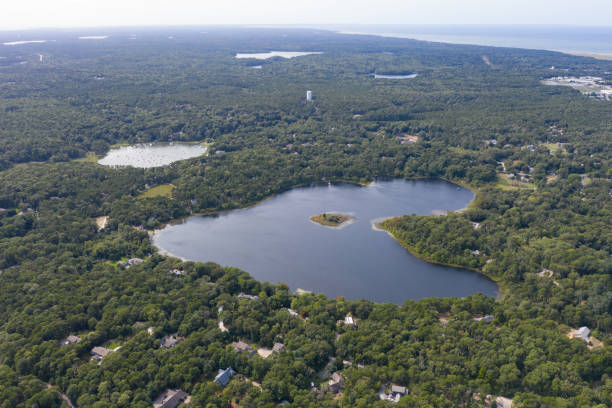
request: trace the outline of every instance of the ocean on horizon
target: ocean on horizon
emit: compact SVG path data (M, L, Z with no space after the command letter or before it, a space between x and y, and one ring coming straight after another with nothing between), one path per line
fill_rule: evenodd
M569 52L600 54L612 54L612 27L593 26L539 25L341 25L319 27L331 29L347 34L364 34L457 44L466 44Z

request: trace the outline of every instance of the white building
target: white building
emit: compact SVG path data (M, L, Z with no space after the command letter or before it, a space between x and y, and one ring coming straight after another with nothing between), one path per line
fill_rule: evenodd
M342 322L346 325L355 326L356 324L356 319L353 318L351 314L347 314L349 315L346 315L344 321Z
M307 92L306 90L306 100L308 101L312 101L312 91L308 90Z
M587 342L588 344L589 340L589 337L590 331L587 326L583 326L578 329L573 331L573 337L575 338L579 338Z

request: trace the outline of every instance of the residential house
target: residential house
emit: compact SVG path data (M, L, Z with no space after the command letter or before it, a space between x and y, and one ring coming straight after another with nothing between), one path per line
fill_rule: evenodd
M182 402L189 398L189 395L183 391L179 389L174 390L168 389L157 398L153 403L153 408L174 408L178 406Z
M576 330L573 330L572 334L572 338L579 338L583 340L588 343L589 341L590 330L585 326L583 326Z
M329 391L333 393L337 393L341 391L344 385L344 380L342 376L338 373L334 372L331 377L331 378L328 383L328 387Z
M237 341L239 342L232 342L232 345L234 349L237 353L241 353L245 352L251 355L255 352L254 351L250 345L242 341Z
M346 315L343 322L346 325L355 326L356 324L356 319L354 319L350 313Z
M67 346L73 344L79 343L81 340L81 338L77 336L73 335L69 335L66 339L61 342L61 347Z
M247 294L240 292L237 297L240 299L242 298L250 300L255 300L259 298L257 295L251 295Z
M288 313L292 316L295 317L299 316L298 315L298 313L290 308L287 308Z
M132 258L127 261L119 261L117 264L126 268L128 268L132 266L137 265L145 261L139 258Z
M473 319L474 321L481 322L489 323L493 321L494 320L494 316L492 315L488 315L487 313L487 315L475 317Z
M284 344L280 343L274 343L272 350L274 352L278 353L282 351L286 350Z
M399 400L402 396L406 395L408 391L406 387L392 384L391 387L391 393L390 393L393 397L395 401L395 402L399 402Z
M379 395L380 399L383 400L396 403L399 402L400 398L408 393L407 387L392 384L391 389L389 393L384 392L384 389L381 389L381 393Z
M224 370L219 369L218 373L215 378L214 381L216 382L223 387L228 384L232 376L233 376L237 373L230 367L229 367Z
M176 332L175 334L168 335L164 336L161 340L161 347L166 348L164 349L169 349L174 347L183 340L185 338L178 336Z
M99 361L101 361L104 357L113 352L113 351L108 349L104 347L96 346L91 350L92 360Z
M505 397L502 397L498 396L494 400L498 408L512 408L513 404L513 400Z

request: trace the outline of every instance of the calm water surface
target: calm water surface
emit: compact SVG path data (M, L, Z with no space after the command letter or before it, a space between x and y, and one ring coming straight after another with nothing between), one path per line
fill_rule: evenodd
M322 52L300 52L278 51L272 51L265 53L237 53L235 57L239 59L251 58L265 60L274 57L280 57L284 58L289 59L301 56L311 55L322 54Z
M488 46L511 47L560 51L612 54L612 26L543 25L335 25L321 27L336 29L346 33L358 33L400 38L408 38L420 40L461 44L471 44Z
M108 166L129 166L141 168L148 168L165 166L174 162L200 156L206 152L207 147L199 144L173 143L171 144L141 144L130 146L123 146L119 148L110 150L105 157L99 160L97 163Z
M294 290L298 288L324 293L330 297L343 296L349 299L363 298L380 302L402 303L406 300L428 297L465 296L479 292L494 297L497 291L496 284L475 272L431 264L413 257L387 233L374 230L371 223L374 219L413 213L428 214L464 208L473 198L473 192L442 181L397 181L379 182L367 187L348 185L317 186L290 190L250 208L228 212L215 216L200 216L188 218L184 223L167 227L154 235L154 242L159 248L179 257L199 261L211 261L244 269L260 281L284 282ZM353 215L357 220L343 229L324 227L310 221L308 217L323 212L341 212Z
M375 74L373 75L375 79L410 79L415 78L419 75L415 73L414 74L400 75L395 75Z

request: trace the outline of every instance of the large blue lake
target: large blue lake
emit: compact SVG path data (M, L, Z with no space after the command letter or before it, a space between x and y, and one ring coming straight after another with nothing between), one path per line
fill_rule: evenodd
M287 283L293 291L298 288L323 293L331 297L342 296L352 300L364 298L371 301L401 303L426 297L462 297L479 292L491 296L497 294L497 285L480 274L471 271L431 264L414 257L384 231L378 231L373 228L373 219L408 214L438 214L447 210L456 210L466 207L473 198L473 192L442 181L414 181L396 180L375 183L366 187L345 184L294 189L269 199L253 207L210 216L196 216L188 218L182 223L168 226L154 235L155 245L173 255L196 261L211 261L243 269L260 281ZM340 230L313 223L308 217L324 212L350 213L356 221Z

